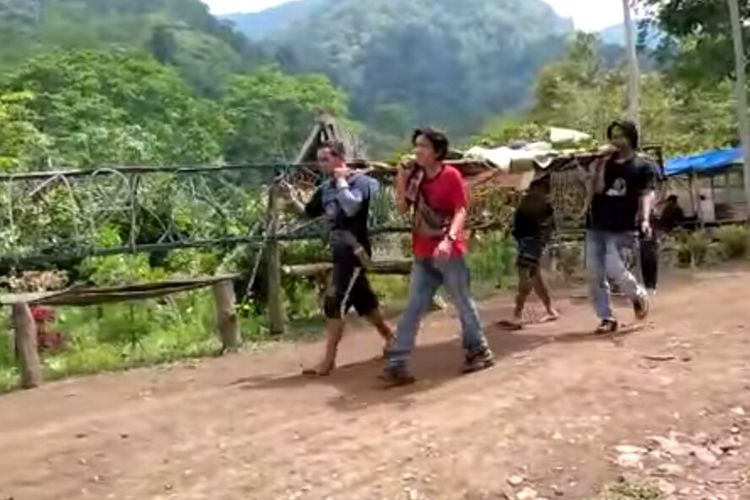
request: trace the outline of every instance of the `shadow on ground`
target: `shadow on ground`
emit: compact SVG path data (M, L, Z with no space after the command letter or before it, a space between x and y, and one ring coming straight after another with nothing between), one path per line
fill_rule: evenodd
M233 384L246 391L299 389L323 384L334 387L339 394L326 403L340 411L358 411L372 406L385 404L408 407L413 403L413 395L435 389L452 380L462 376L474 376L461 374L462 352L459 339L455 339L418 346L412 357L411 366L418 383L405 387L386 389L378 378L384 366L383 359L377 358L341 366L329 376L315 378L299 374L283 376L267 376L250 377L237 380ZM533 326L511 333L496 326L487 329L487 339L500 365L505 359L533 351L542 346L552 343L573 343L595 341L611 342L619 347L622 337L639 329L636 325L627 328L615 335L596 335L590 331L566 331L555 333L561 325L549 324L540 329Z

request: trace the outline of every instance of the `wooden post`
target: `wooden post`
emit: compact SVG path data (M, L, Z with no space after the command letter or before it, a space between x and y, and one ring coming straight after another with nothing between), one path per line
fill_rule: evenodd
M240 336L240 331L235 306L235 294L233 284L231 280L226 280L214 284L212 288L215 300L218 326L220 337L222 344L222 352L233 351L239 347L241 341Z
M698 185L699 179L693 171L690 178L691 182L691 192L695 205L695 212L698 219L699 227L700 229L704 229L705 225L703 209L703 205L701 202L700 193L700 189Z
M12 320L15 333L15 344L21 370L21 384L24 389L29 389L39 387L43 381L41 365L37 347L37 331L35 322L28 304L24 303L17 303L12 305Z
M269 191L268 206L268 222L266 242L268 298L267 303L268 310L269 330L271 335L280 335L284 333L284 313L282 296L280 248L277 237L279 218L279 204L276 180L271 183Z

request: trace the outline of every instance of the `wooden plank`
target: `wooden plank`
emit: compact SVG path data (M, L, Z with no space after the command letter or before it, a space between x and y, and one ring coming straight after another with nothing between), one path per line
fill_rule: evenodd
M215 300L218 327L222 346L222 352L231 351L235 351L239 346L241 341L240 336L240 330L235 307L235 303L236 299L232 281L227 280L214 284L212 288Z
M24 389L29 389L39 387L43 381L41 364L37 347L37 333L36 324L28 304L22 303L17 303L12 306L12 320L15 333L15 343L21 371L21 384Z
M65 291L59 291L55 292L51 291L47 291L43 292L14 293L0 294L0 304L5 305L11 305L19 303L41 303L45 300L56 295L59 295Z
M55 291L8 294L0 294L0 304L11 305L18 303L27 303L33 305L93 305L102 303L155 298L210 286L221 281L239 279L239 273L196 278L177 279L160 282L133 284L108 287L87 287L75 286L67 289Z
M371 267L368 268L368 272L374 274L385 274L406 275L411 272L412 259L395 259L386 261L373 261ZM333 265L330 261L323 263L319 263L283 266L282 270L286 275L295 276L305 276L310 277L329 272L333 269Z

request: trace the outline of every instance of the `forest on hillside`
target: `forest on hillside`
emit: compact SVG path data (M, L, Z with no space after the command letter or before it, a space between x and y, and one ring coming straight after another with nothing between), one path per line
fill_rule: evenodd
M373 156L388 157L416 123L442 125L463 141L472 130L483 137L514 124L575 126L596 134L608 119L622 112L622 49L604 45L595 36L573 35L570 26L540 0L433 2L340 1L332 8L317 10L326 0L314 0L304 16L266 41L251 41L226 22L212 16L199 0L4 0L0 5L0 102L3 124L1 163L6 170L108 164L216 163L288 158L300 144L314 115L325 110L345 120L369 137ZM718 0L699 3L687 10L679 1L641 0L642 6L659 7L659 17L651 17L646 28L667 34L658 47L644 47L643 57L655 62L644 75L644 119L651 137L665 144L668 151L682 151L691 144L722 145L734 137L728 87L732 66L724 5ZM527 29L542 24L545 30Z

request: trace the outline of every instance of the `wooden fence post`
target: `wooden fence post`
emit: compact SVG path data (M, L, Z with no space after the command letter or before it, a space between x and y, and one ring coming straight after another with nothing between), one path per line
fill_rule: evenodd
M15 333L15 340L16 350L21 370L21 384L24 389L29 389L39 387L43 381L41 364L37 346L37 331L35 322L28 304L24 303L16 303L12 305L12 322Z
M218 326L223 352L236 350L240 344L240 330L235 305L235 294L232 280L225 280L214 284L212 288L215 300Z
M277 238L279 219L279 204L277 188L277 184L274 179L270 185L268 203L268 222L266 239L267 273L268 295L267 305L268 309L269 330L271 335L280 335L284 333L285 327L281 279L281 261L279 244Z

